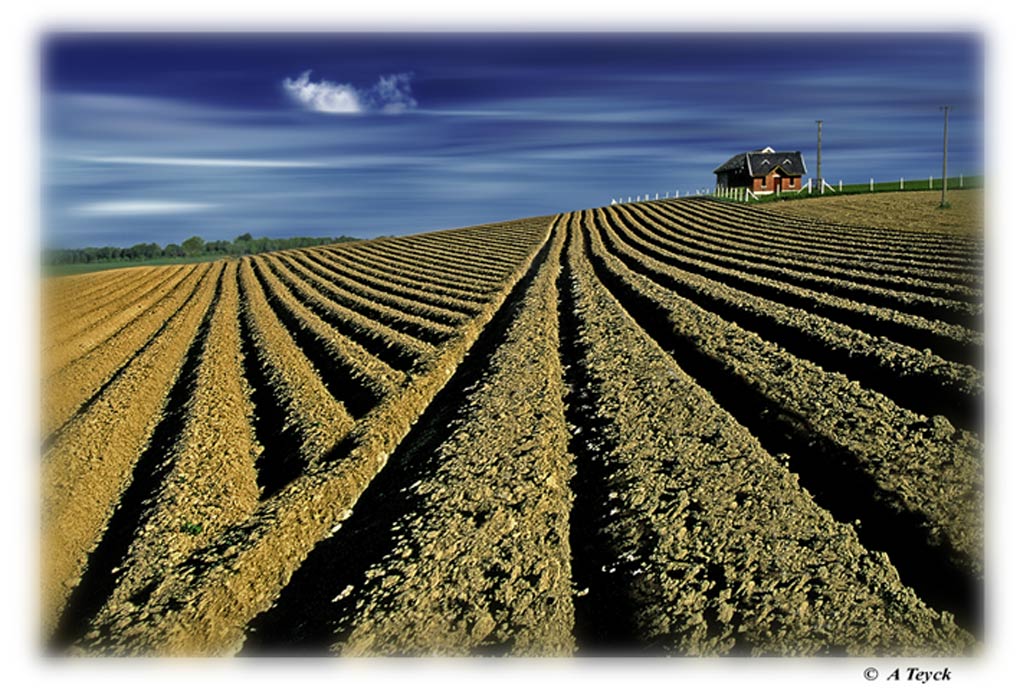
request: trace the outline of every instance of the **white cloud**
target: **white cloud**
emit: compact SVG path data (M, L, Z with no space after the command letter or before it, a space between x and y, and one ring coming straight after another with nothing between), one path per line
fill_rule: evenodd
M402 73L380 77L377 83L369 93L369 97L380 110L387 113L400 113L414 108L418 105L411 93L410 85L411 73Z
M177 166L263 168L316 168L323 167L322 163L313 162L278 160L217 158L176 157L128 156L96 156L83 155L65 157L70 160L93 163L139 165L154 165Z
M293 99L302 104L307 108L314 111L328 113L360 113L364 109L357 90L352 85L335 83L327 81L315 82L310 81L310 71L306 71L296 79L284 78L283 86Z
M285 91L297 102L309 110L323 113L338 114L354 114L376 111L392 114L405 112L416 107L417 102L412 95L410 85L411 73L404 73L380 76L376 84L369 89L359 89L352 85L332 82L326 80L312 81L310 69L294 79L285 78L282 83Z
M206 210L216 205L206 203L184 202L161 200L120 200L116 201L96 202L79 205L72 209L73 213L80 216L131 216L176 214Z

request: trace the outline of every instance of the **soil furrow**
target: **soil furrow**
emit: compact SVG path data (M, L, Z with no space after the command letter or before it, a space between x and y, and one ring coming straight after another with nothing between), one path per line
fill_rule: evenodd
M971 366L945 360L927 351L923 352L798 308L755 296L661 262L625 246L619 237L606 223L600 209L594 212L594 230L605 235L609 249L630 269L645 275L676 294L775 343L794 355L840 373L884 394L904 407L926 415L943 415L957 425L973 430L980 419L979 405L982 388L980 374Z
M831 247L841 246L852 250L861 249L938 261L949 261L965 265L970 265L979 270L981 265L980 243L968 240L957 233L948 236L930 232L914 238L903 230L888 230L875 233L863 227L845 226L825 226L801 217L769 212L762 209L751 209L742 205L724 205L704 204L707 200L700 200L692 209L706 218L730 217L750 229L768 236L781 239L790 237Z
M603 452L606 443L605 430L609 422L608 413L600 410L584 365L585 350L581 337L582 326L577 297L578 283L576 260L572 264L568 259L577 233L577 212L564 217L568 238L561 251L557 291L559 332L559 351L565 383L564 411L570 435L568 450L574 461L575 472L570 485L574 498L569 519L571 566L574 583L574 636L580 655L617 655L639 649L641 635L634 617L634 602L622 573L611 572L606 568L618 558L618 552L612 536L602 530L610 494L611 465Z
M105 391L165 330L172 319L189 305L202 285L202 279L212 268L208 264L199 268L183 286L178 286L176 292L162 301L163 309L137 320L130 329L98 347L88 358L80 360L43 382L43 399L42 432L44 436L44 449L48 449L74 419L84 413Z
M670 213L666 207L657 204L643 206L642 210L662 221L662 237L682 246L690 244L737 260L748 259L775 267L780 270L795 270L840 281L852 282L879 290L883 289L979 304L981 300L981 291L973 287L939 280L928 280L869 270L852 268L805 258L789 257L774 249L763 248L732 237L719 226L706 224L694 224Z
M980 238L973 238L945 232L934 231L906 236L902 230L875 226L865 227L799 216L793 220L800 229L808 229L826 237L846 237L867 241L872 239L892 241L910 247L930 247L937 250L956 249L963 255L980 254L981 243ZM785 213L786 207L781 211L760 208L752 209L740 206L735 207L724 200L701 199L696 202L710 209L716 208L737 218L755 220L763 223L780 224L792 221Z
M476 313L484 301L480 299L470 301L442 294L424 284L409 287L406 282L395 281L393 276L378 276L371 270L357 262L340 260L334 255L330 255L323 252L306 252L300 253L310 261L324 268L363 283L378 291L387 291L408 300L416 301L444 309L462 315L460 322Z
M472 290L467 283L454 281L445 273L377 259L359 248L338 248L326 247L313 254L329 257L335 263L345 262L355 264L364 271L390 280L395 283L412 288L428 291L438 296L448 297L470 304L483 305L490 297L480 290Z
M278 257L266 256L266 265L287 288L307 307L338 332L358 344L397 371L415 371L425 362L434 347L419 340L361 315L327 299L324 295L303 278L302 268L298 266L292 271L281 263Z
M371 245L366 245L350 249L350 256L357 261L367 260L376 263L401 276L427 281L438 286L481 296L487 300L499 282L487 277L483 280L477 277L462 274L456 268L444 267L434 263L403 257L391 250ZM330 249L332 255L342 256L340 252Z
M405 333L434 347L455 336L456 330L449 325L439 323L422 316L394 308L392 305L382 304L337 284L308 267L305 263L285 254L276 256L283 265L307 281L330 300L371 320L379 322L396 331Z
M89 641L102 639L106 623L128 610L157 584L159 577L182 563L224 529L249 517L258 505L259 497L254 461L261 450L251 427L253 411L248 384L244 380L240 349L239 308L236 263L231 264L219 303L207 329L207 333L192 379L180 433L164 462L167 468L160 483L159 492L123 562L115 591L96 619L95 628L78 644L90 652Z
M394 370L344 337L298 302L290 292L269 272L259 257L252 262L259 283L277 317L323 378L323 382L334 398L340 401L353 418L360 418L403 383L405 375Z
M188 560L186 568L169 573L132 614L115 623L97 645L111 652L202 653L209 656L236 651L243 642L245 624L272 604L315 544L340 527L362 492L433 398L453 374L465 353L511 290L530 267L547 238L539 238L532 253L504 279L503 289L478 317L462 327L459 338L450 342L436 357L431 370L412 379L399 395L387 399L360 421L344 443L277 494L263 502L251 519L224 532L209 546Z
M390 258L394 261L400 261L412 267L419 266L428 267L466 282L472 287L492 287L499 284L500 270L494 267L476 267L469 256L449 255L435 248L425 247L398 242L394 239L380 239L373 245L362 250L378 253L382 257Z
M511 243L500 242L498 236L479 228L471 233L458 237L447 235L427 239L429 246L434 248L439 240L442 248L471 258L472 263L479 259L491 266L496 268L519 257L528 248L528 243L515 242ZM484 245L479 246L484 240Z
M437 251L451 257L458 256L470 259L473 265L477 259L482 265L497 269L507 262L520 258L522 252L526 252L529 245L535 240L532 236L514 240L504 239L504 231L498 227L478 226L452 231L441 231L400 237L399 240L406 241L409 247L425 248ZM533 229L540 229L548 226L549 219L539 219L540 223ZM523 227L528 222L520 222L515 227Z
M355 274L336 269L326 261L309 253L290 252L285 256L304 265L310 271L326 280L334 286L341 287L364 298L399 311L410 313L443 325L455 327L469 318L468 314L437 305L432 298L424 299L420 297L407 297L389 288L381 288L377 285L366 283Z
M43 474L43 611L44 633L52 634L71 591L80 579L88 556L99 540L131 476L132 468L148 444L173 383L178 379L184 360L212 300L223 264L217 264L214 271L206 272L200 292L188 302L187 307L172 318L166 330L145 349L89 409L85 414L75 419L46 455Z
M852 480L864 491L842 496L856 505L866 545L889 552L908 585L915 587L923 598L964 618L973 611L971 600L981 563L981 494L980 449L976 439L939 416L929 419L895 406L888 399L808 361L802 360L647 280L607 254L596 231L585 234L597 274L635 318L685 370L716 378L705 388L737 407L746 404L754 414L732 410L742 424L763 439L786 440L805 452L804 465L822 477L836 478L834 489ZM962 585L946 594L944 584ZM774 446L771 451L778 454L790 451Z
M59 374L62 370L73 367L78 361L87 360L97 351L126 332L131 333L136 324L158 310L179 293L178 288L196 283L200 272L193 270L188 272L169 273L143 296L100 316L97 322L76 335L63 337L56 334L50 334L46 338L58 343L43 356L43 377L48 378Z
M521 280L476 341L457 370L358 501L350 518L310 554L273 607L252 623L246 653L323 653L330 644L346 654L437 653L459 655L475 652L533 654L570 652L571 613L567 537L569 459L562 410L562 385L555 356L556 332L553 305L560 232Z
M107 300L110 294L123 290L134 282L144 280L146 276L162 272L165 268L146 266L65 276L48 277L44 282L44 289L42 293L43 306L53 318L50 322L51 327L63 322L79 318L80 314L73 309L83 305L88 305L96 300Z
M448 245L442 238L430 238L424 234L395 238L381 239L378 245L388 251L417 257L419 262L428 260L434 262L439 266L447 267L455 273L460 272L472 275L485 276L499 276L501 260L483 256L476 257L472 254Z
M244 306L249 300L246 287L239 282L240 307L239 326L240 335L239 346L242 358L243 376L251 389L252 418L253 434L262 451L255 457L256 482L261 491L261 499L274 495L300 474L304 467L301 458L301 447L303 440L299 428L289 423L287 402L276 394L276 386L271 378L271 371L265 367L260 359L259 347L251 322L244 318Z
M747 654L756 655L883 654L925 651L962 652L974 641L945 614L933 611L902 585L885 555L864 550L850 526L835 522L798 484L798 480L720 407L709 393L677 365L689 362L669 357L631 317L642 316L613 299L584 257L580 226L576 224L568 261L572 277L571 298L577 311L579 360L589 392L588 422L598 428L588 435L600 442L577 461L580 474L585 462L602 477L592 488L601 494L589 532L596 532L610 548L589 593L596 611L608 596L627 600L630 628L622 652L674 652L688 655Z
M61 323L50 325L46 338L49 343L62 349L67 349L71 342L90 336L89 331L97 327L107 328L110 318L121 320L121 325L132 316L147 309L147 299L166 291L165 286L175 278L179 281L187 272L188 267L164 267L125 282L108 287L100 294L99 305L92 305L84 295L77 299L73 308L67 307L61 313L70 317Z
M720 252L710 245L699 243L688 237L682 243L669 239L668 232L672 225L652 209L629 210L626 214L645 240L667 251L703 261L715 266L782 281L835 296L878 307L882 307L945 322L973 322L974 317L980 314L979 295L973 294L970 300L955 300L931 296L923 293L892 290L846 280L839 280L787 267L779 267L763 262L762 257L749 253Z
M871 261L901 266L917 266L942 271L969 273L975 271L980 272L980 265L975 263L977 257L969 253L957 255L945 249L926 249L911 243L886 243L873 241L857 241L844 235L834 233L816 234L804 228L797 219L787 218L780 221L758 217L752 213L733 228L733 233L742 236L752 236L761 241L778 242L796 247L834 256L858 257ZM722 208L718 210L697 203L683 207L683 213L695 219L706 221L732 221ZM673 202L672 208L677 211L681 206Z
M828 210L837 223L783 217L776 210L695 198L631 204L411 235L260 254L188 267L160 267L49 281L43 290L44 330L43 358L66 364L44 379L41 481L43 635L57 655L413 655L956 656L973 654L983 636L982 260L981 238L950 234L971 207L946 215L876 206L912 232L839 224L839 219L866 218L866 205Z
M108 602L126 568L124 563L133 542L149 533L145 525L146 515L168 508L158 500L160 488L172 466L170 459L175 447L180 448L189 414L188 408L199 378L199 366L209 338L210 325L223 300L229 301L229 281L221 275L216 292L186 356L180 374L172 387L148 445L132 468L129 482L97 546L90 554L81 581L71 594L50 645L57 648L68 647L85 634L92 620ZM229 266L223 274L231 272ZM234 305L236 311L236 287Z
M343 405L332 396L315 368L272 309L255 275L250 261L242 261L240 271L241 283L244 297L242 315L248 324L259 362L286 412L284 431L293 429L301 440L296 457L283 460L267 459L270 464L286 464L295 479L307 465L316 461L336 447L352 428L355 422ZM260 485L262 481L262 473L260 468Z
M692 217L689 209L681 205L667 202L661 207L662 212L680 224L688 224L704 233L713 235L727 243L761 253L770 253L780 257L813 262L824 262L836 267L854 270L862 270L931 282L973 286L979 283L979 276L972 273L913 264L883 261L879 259L826 251L807 244L794 245L786 241L773 241L753 233L743 232L739 224L729 221L711 222ZM709 224L719 223L714 227Z
M978 310L968 316L955 315L956 324L930 319L896 309L880 307L843 298L830 292L821 292L790 284L784 280L758 276L736 269L721 267L713 262L691 257L689 252L683 249L675 250L661 245L649 238L647 230L631 217L620 214L610 208L606 214L608 222L630 249L681 270L687 271L754 296L795 308L841 323L849 327L923 351L927 349L948 360L971 365L977 360L983 341L980 333L965 327L961 323L975 324L979 318Z
M399 238L416 245L423 244L434 250L455 255L466 251L468 257L473 261L475 257L495 265L504 264L509 257L518 260L539 239L553 218L551 215L483 225L418 234Z

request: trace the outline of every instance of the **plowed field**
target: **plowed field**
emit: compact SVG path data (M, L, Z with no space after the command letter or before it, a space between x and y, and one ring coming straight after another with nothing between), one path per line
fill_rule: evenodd
M703 198L622 205L462 229L269 254L184 267L139 268L52 280L44 290L42 510L43 621L49 648L57 653L198 655L385 654L961 655L974 651L982 638L982 249L978 236L905 232L797 218Z

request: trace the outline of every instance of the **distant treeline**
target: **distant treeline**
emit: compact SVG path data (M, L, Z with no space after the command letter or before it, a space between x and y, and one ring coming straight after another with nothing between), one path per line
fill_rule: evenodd
M126 248L109 246L72 249L49 249L44 251L44 263L52 265L73 264L84 264L130 260L149 260L159 258L177 258L232 255L242 255L353 241L359 239L347 236L331 237L253 238L248 232L230 241L223 240L207 241L198 236L191 237L179 244L172 243L162 247L155 243L140 243Z

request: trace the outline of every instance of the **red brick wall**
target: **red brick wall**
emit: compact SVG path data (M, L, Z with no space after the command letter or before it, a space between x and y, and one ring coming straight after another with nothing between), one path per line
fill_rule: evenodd
M783 177L777 170L768 174L763 178L755 178L753 181L753 191L757 192L768 191L774 191L775 177L780 177L781 180L782 190L798 190L801 186L801 176L789 177Z

